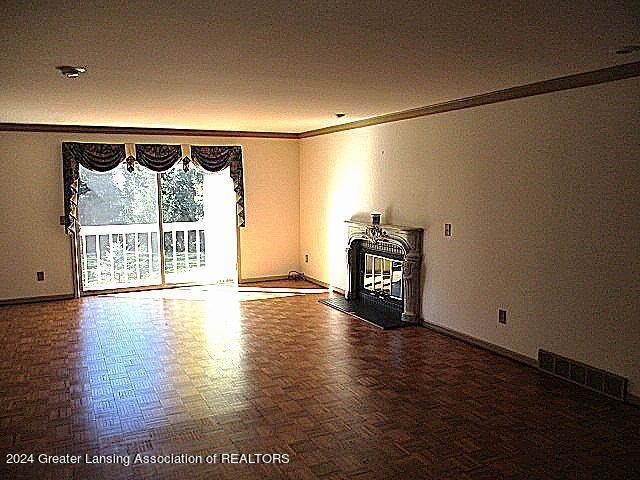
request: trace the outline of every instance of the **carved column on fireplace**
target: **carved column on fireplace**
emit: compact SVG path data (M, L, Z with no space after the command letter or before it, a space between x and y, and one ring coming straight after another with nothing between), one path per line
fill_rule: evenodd
M382 251L389 245L402 250L402 297L403 307L401 320L410 323L417 323L420 319L421 296L420 273L422 260L423 228L407 227L392 225L381 225L352 221L346 221L348 228L348 242L346 250L347 264L347 278L345 296L348 300L358 300L358 288L363 282L359 282L358 259L360 245L369 245L378 248Z
M347 259L347 270L350 272L357 272L357 249L350 244L346 249ZM357 283L357 275L349 275L347 279L348 285L347 289L345 291L345 298L348 300L354 300L356 295Z
M403 279L403 291L412 293L403 297L404 305L404 310L402 316L402 320L414 323L419 321L420 295L420 270L421 256L411 255L404 255L402 271Z

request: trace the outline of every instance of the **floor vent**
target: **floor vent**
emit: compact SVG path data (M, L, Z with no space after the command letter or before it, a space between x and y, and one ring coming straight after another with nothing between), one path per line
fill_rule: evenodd
M626 401L628 379L559 355L554 353L539 349L538 354L538 364L540 369L571 382L619 400Z

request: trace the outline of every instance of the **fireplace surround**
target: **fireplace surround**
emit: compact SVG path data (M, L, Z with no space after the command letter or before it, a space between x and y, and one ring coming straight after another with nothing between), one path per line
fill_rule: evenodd
M421 296L420 280L423 240L423 229L419 228L352 221L345 221L348 229L347 258L347 280L344 298L350 303L363 306L393 320L399 321L403 325L419 323L420 318Z

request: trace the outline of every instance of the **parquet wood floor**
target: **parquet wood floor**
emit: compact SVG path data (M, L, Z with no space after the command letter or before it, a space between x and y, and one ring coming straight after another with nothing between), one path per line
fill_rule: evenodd
M189 478L396 479L441 478L470 479L581 479L640 478L640 410L574 387L529 368L422 327L384 331L316 302L329 294L295 294L286 289L306 287L305 282L283 282L236 291L212 288L106 296L0 308L0 478L103 479ZM288 464L94 465L5 464L7 453L132 455L205 454L216 453L287 453Z

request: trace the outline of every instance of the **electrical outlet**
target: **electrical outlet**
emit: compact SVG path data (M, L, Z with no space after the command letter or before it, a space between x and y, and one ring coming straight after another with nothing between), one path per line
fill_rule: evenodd
M503 309L499 309L498 312L498 323L504 325L508 324L507 323L507 310Z
M309 263L309 254L305 254L305 263Z
M45 272L43 271L38 271L40 272L36 272L36 275L37 281L44 281L45 279Z
M452 234L452 225L449 223L445 223L444 228L444 236L450 237Z

